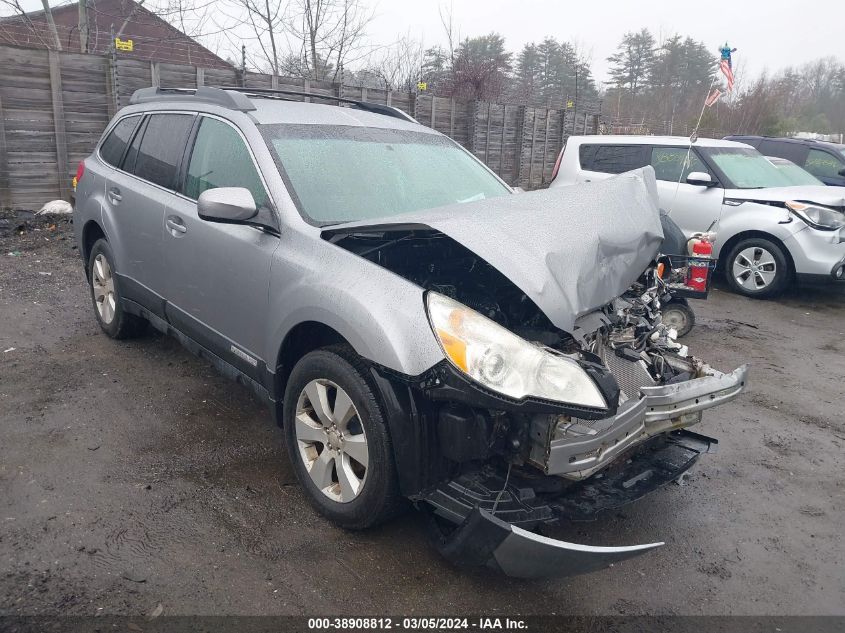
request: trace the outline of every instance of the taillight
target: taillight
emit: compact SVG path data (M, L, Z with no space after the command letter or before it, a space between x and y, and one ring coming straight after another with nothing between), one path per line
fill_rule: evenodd
M72 181L73 189L75 191L79 182L84 174L85 168L84 161L80 161L77 168L76 173Z
M554 181L558 173L561 163L563 152L564 150L562 149L559 154L554 165L553 171L551 177L551 181Z

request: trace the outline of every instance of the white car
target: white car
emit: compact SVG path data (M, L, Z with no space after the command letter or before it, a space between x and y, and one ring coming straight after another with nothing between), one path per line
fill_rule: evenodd
M759 298L777 295L792 282L845 284L845 188L826 186L794 186L787 176L750 145L726 140L698 139L691 147L688 137L604 136L570 136L558 159L553 176L552 187L599 180L649 165L655 169L660 205L688 236L698 232L716 231L714 253L731 287L738 293Z

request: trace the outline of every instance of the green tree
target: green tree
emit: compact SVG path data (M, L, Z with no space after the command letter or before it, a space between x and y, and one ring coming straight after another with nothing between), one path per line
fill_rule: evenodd
M628 89L633 102L647 85L650 72L655 60L655 39L646 27L638 32L626 32L615 53L606 59L610 64L609 75L618 86Z
M489 100L496 100L504 90L506 81L510 74L512 54L506 50L504 38L500 34L492 33L487 35L463 40L456 50L452 67L452 90L455 95L462 98Z

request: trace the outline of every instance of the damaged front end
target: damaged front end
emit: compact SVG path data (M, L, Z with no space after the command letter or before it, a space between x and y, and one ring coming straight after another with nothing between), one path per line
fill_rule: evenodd
M433 332L446 358L420 376L405 376L382 368L373 370L398 418L412 420L412 426L392 430L403 492L431 512L440 550L454 562L490 567L519 578L562 576L588 572L658 547L661 543L623 547L596 547L558 541L536 533L548 524L594 518L598 513L629 503L681 476L717 441L686 430L701 420L702 411L735 398L746 386L747 366L723 374L692 355L661 320L660 304L670 297L653 264L663 237L650 178L636 175L610 180L590 189L567 188L475 203L382 224L348 224L323 230L323 238L420 286ZM548 230L562 224L560 210L569 204L591 209L591 218L573 216L566 229ZM408 462L417 459L413 476L407 476Z

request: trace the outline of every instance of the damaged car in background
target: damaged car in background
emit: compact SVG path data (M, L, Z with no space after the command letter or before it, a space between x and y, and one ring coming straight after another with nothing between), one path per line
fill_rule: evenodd
M284 431L293 468L314 507L343 528L364 529L393 517L407 498L429 514L439 550L456 563L485 566L521 578L550 577L588 572L653 549L659 542L621 547L588 546L553 539L538 533L546 524L585 519L642 497L685 473L717 441L687 430L701 420L703 411L733 399L746 388L746 366L724 374L694 355L661 320L661 305L672 298L656 261L664 237L651 167L592 184L518 194L459 145L390 107L351 101L341 106L290 101L286 92L201 89L194 91L142 90L115 119L97 150L79 168L74 224L86 266L96 318L105 332L116 339L139 332L146 322L170 334L266 399ZM173 143L174 177L156 186L153 205L142 193L155 172L139 168L152 129L156 143ZM188 116L183 134L165 129L174 116ZM150 274L161 259L168 276Z

